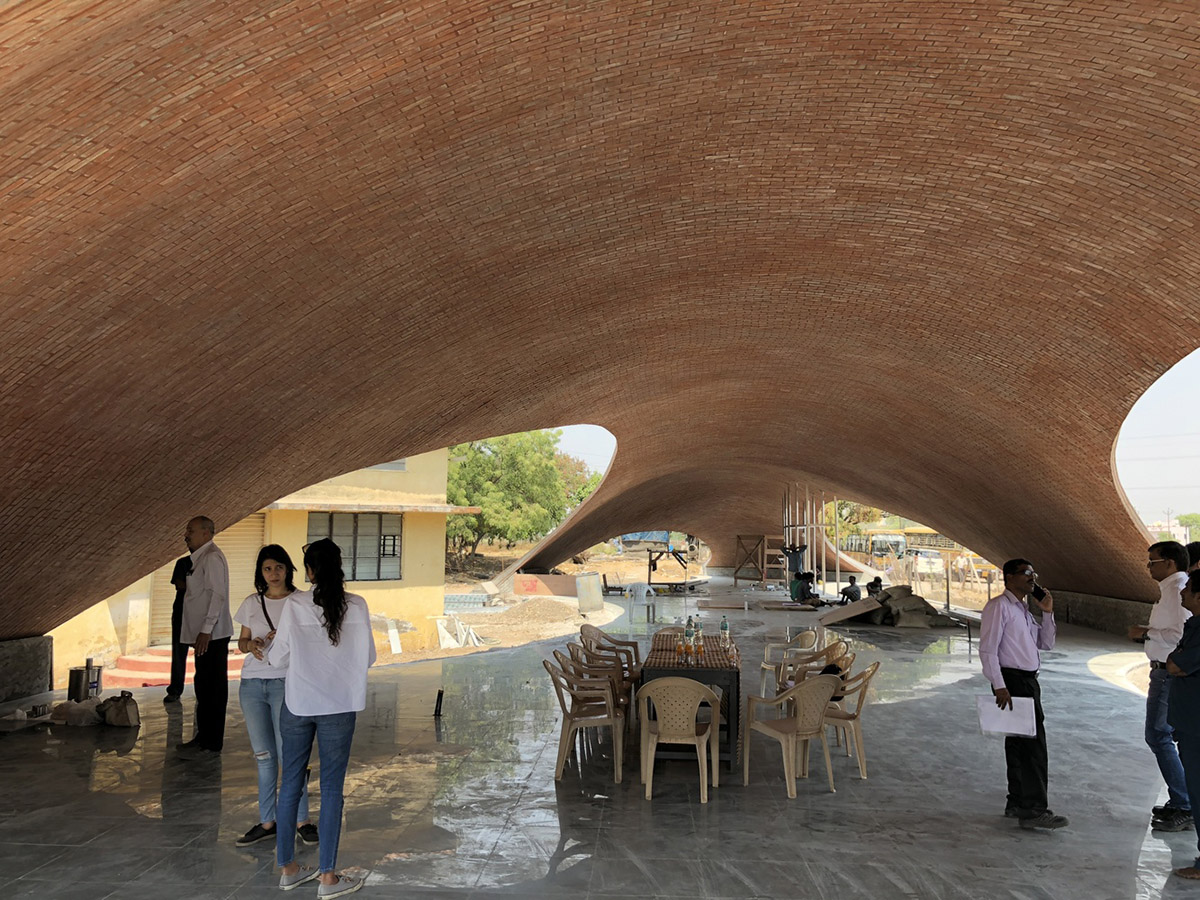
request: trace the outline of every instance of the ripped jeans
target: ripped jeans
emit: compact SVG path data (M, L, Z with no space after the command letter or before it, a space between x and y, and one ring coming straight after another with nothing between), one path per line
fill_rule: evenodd
M260 822L268 823L276 820L277 786L282 756L282 739L279 726L284 700L285 678L249 678L240 680L239 698L252 749L256 758L258 777L258 797ZM300 797L295 825L309 819L308 788L304 783Z

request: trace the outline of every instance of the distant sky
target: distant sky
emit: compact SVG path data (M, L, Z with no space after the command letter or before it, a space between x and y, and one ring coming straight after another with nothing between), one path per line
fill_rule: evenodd
M1168 508L1172 517L1181 513L1200 512L1200 401L1200 352L1199 348L1162 376L1135 404L1122 428L1117 445L1117 465L1118 475L1129 499L1145 522L1165 520ZM605 472L616 448L615 438L605 429L595 425L576 425L563 428L560 450L582 459L593 471Z
M1157 381L1135 404L1123 426L1118 440L1116 457L1118 476L1130 500L1145 522L1165 520L1169 508L1173 517L1181 513L1200 512L1200 403L1196 397L1200 387L1200 349L1181 361Z

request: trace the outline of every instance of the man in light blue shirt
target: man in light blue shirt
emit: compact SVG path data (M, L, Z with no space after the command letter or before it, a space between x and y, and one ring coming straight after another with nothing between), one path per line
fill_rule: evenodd
M1005 740L1008 788L1005 816L1019 818L1020 827L1028 829L1057 829L1068 825L1067 817L1053 813L1048 807L1048 754L1038 678L1040 651L1054 648L1056 634L1052 596L1036 583L1037 574L1029 560L1018 558L1005 562L1002 569L1006 591L989 600L982 613L979 647L979 654L984 673L991 685L999 708L1013 708L1012 697L1028 697L1034 700L1036 735L1032 737L1009 735ZM1040 624L1030 612L1025 599L1031 594L1043 614Z

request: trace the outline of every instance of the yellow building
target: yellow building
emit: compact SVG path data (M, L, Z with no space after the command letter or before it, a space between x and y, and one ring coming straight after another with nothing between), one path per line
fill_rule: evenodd
M342 549L348 590L364 597L371 611L380 661L402 660L404 653L437 646L436 617L443 613L445 533L447 515L478 510L448 506L446 502L448 450L440 450L343 475L296 492L219 532L214 539L229 559L231 605L234 611L253 590L253 570L259 548L270 543L282 544L299 568L296 585L303 588L302 545L321 537L332 537ZM110 667L121 657L133 657L156 645L170 646L174 587L169 583L174 560L53 630L55 687L65 686L69 667L80 665L90 656Z

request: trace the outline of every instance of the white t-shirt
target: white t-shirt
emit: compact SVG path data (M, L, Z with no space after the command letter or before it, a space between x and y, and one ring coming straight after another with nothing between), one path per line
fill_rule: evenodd
M375 662L376 654L368 607L362 596L346 593L347 608L336 647L330 643L324 624L323 610L313 602L312 590L293 593L291 600L284 605L273 644L266 657L272 665L286 668L285 701L289 710L296 716L313 716L364 710L366 703L367 670Z
M250 629L252 638L265 638L273 630L278 627L285 603L296 596L298 592L293 592L286 597L277 599L264 597L267 613L276 627L272 628L263 612L260 596L257 592L245 598L233 617L236 622ZM268 663L265 657L262 661L247 653L241 671L241 678L245 679L262 678L260 679L281 678L286 677L286 667L274 666ZM272 646L269 640L267 648Z

